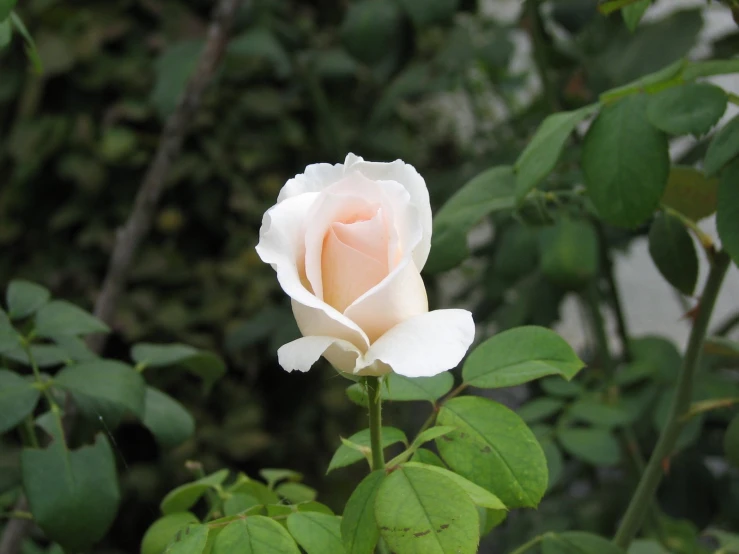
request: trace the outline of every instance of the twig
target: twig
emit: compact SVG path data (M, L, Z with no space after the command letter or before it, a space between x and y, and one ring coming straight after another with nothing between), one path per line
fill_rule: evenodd
M131 214L123 227L118 231L115 244L101 290L94 308L94 315L106 323L111 324L120 295L124 288L133 259L151 226L157 204L164 188L166 178L173 160L178 156L188 128L200 104L202 96L222 58L228 39L228 31L243 0L220 0L213 13L204 48L197 65L174 111L166 121L155 156L145 175L137 194ZM31 530L33 522L23 519L12 519L8 523L0 540L0 554L18 554L25 538ZM101 352L104 347L106 335L94 335L88 343L95 352ZM27 500L22 496L13 510L23 512L28 510Z
M724 252L718 252L714 258L710 272L702 294L697 315L694 321L678 381L675 395L667 422L661 433L640 481L617 531L613 541L618 546L626 550L641 527L645 512L652 501L663 474L663 462L671 455L684 424L683 416L689 410L692 391L692 383L700 357L710 318L714 308L716 299L730 262L730 257Z
M195 70L178 102L177 106L165 124L154 159L148 169L138 191L131 214L123 227L118 230L115 244L102 287L94 308L94 316L111 325L119 298L125 285L134 257L151 226L157 204L163 191L167 174L173 161L179 153L189 125L200 104L203 93L209 83L221 59L227 43L230 25L240 5L242 0L221 0L215 9L208 32L205 46ZM98 353L104 348L106 335L97 335L92 338L90 346Z

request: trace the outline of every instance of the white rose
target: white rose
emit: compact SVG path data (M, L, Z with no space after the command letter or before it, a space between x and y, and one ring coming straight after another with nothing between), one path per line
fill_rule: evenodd
M426 291L420 273L429 255L432 225L431 209L425 181L412 166L399 160L391 163L373 163L349 153L343 165L315 164L288 181L279 193L277 204L264 214L257 251L263 261L272 265L282 288L291 298L294 315L303 337L282 346L278 351L279 364L286 370L306 371L323 355L337 370L356 375L381 375L392 371L409 377L432 376L458 365L473 340L475 330L471 312L459 309L428 311Z

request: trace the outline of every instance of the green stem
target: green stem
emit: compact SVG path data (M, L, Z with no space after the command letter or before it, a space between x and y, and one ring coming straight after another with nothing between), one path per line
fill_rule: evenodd
M522 554L536 545L542 541L545 535L541 535L532 539L516 549L509 554Z
M549 76L549 71L547 55L548 46L543 23L539 9L539 0L526 0L525 9L529 19L531 37L533 49L533 56L542 84L543 91L552 111L556 112L560 111L560 104L558 99L557 92Z
M613 261L605 231L603 224L596 220L595 223L602 255L603 272L607 282L610 295L610 303L615 315L616 319L618 333L622 344L622 357L625 362L631 361L632 357L629 334L622 302L615 278Z
M613 375L615 369L615 365L611 353L605 323L600 307L600 301L597 281L595 280L590 283L584 296L585 302L588 309L591 321L591 326L595 336L598 352L598 356L602 365L610 379Z
M35 448L39 448L39 444L34 427L34 422L33 417L34 416L30 415L25 418L23 426L19 428L23 444Z
M379 377L370 376L366 378L366 384L368 396L370 437L370 443L372 454L372 470L383 469L385 465L382 444L381 398L381 381Z
M645 514L654 496L662 477L662 463L672 452L684 424L682 417L689 407L692 393L692 383L697 368L711 315L722 283L730 262L730 257L724 252L718 252L715 256L707 281L704 287L696 317L690 335L676 390L667 423L662 432L614 538L614 543L625 550L629 547L634 537L640 528Z

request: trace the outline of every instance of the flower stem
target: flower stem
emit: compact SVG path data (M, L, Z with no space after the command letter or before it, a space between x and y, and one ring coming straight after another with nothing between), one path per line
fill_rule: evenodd
M385 464L382 443L381 399L381 381L379 377L370 376L366 378L366 384L368 396L370 437L370 443L372 454L372 470L383 469Z
M683 415L689 407L692 393L692 385L711 315L722 283L730 262L729 256L724 252L720 252L715 255L707 281L704 287L696 317L690 335L675 394L667 423L662 432L614 538L613 543L626 550L641 527L644 516L653 498L662 477L662 463L672 452L684 424Z
M544 534L539 536L535 537L529 541L519 547L515 550L509 554L523 554L534 546L540 543L544 539Z

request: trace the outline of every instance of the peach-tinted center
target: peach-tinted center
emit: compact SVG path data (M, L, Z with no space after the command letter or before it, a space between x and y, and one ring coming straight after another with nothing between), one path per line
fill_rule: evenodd
M389 237L386 223L381 209L377 209L371 218L363 218L357 213L338 222L332 223L324 236L321 260L323 295L325 302L342 312L363 294L382 281L389 274L388 259L388 249Z

